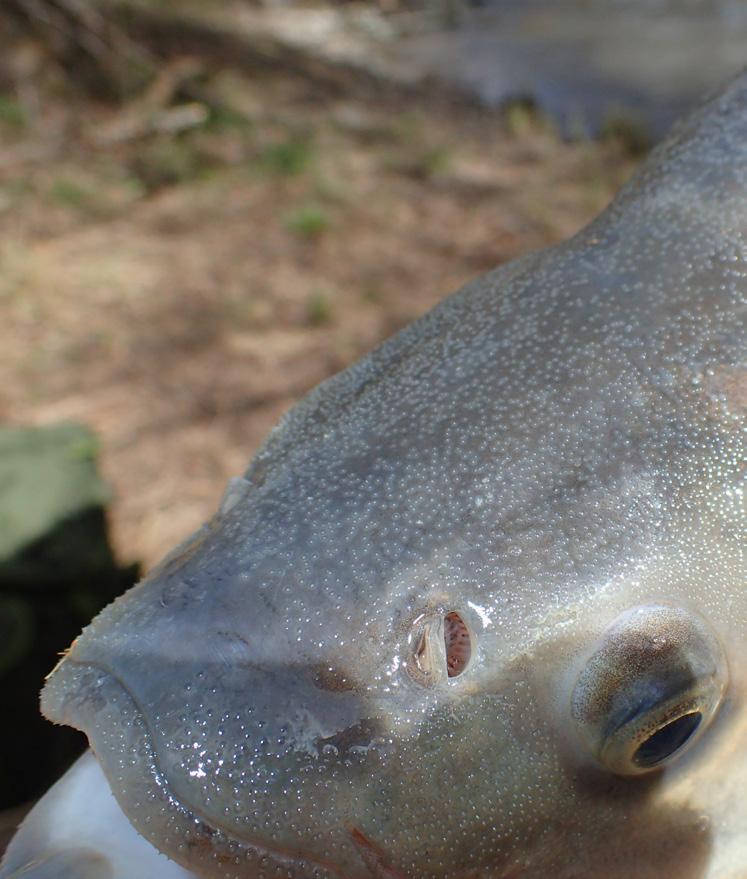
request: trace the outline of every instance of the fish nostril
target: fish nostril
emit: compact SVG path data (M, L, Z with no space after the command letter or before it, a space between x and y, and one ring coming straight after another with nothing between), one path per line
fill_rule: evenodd
M472 650L469 630L459 614L453 611L446 614L444 621L444 636L447 664L448 677L456 677L463 673L470 659Z
M430 687L446 680L460 676L467 668L471 660L473 648L472 635L460 613L439 608L423 613L414 620L408 638L408 654L406 662L406 670L414 681L424 687Z

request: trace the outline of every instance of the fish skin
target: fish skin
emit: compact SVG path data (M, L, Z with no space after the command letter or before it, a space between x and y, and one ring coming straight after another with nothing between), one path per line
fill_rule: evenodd
M598 219L564 244L526 256L476 280L342 374L324 383L283 419L249 467L243 486L205 527L86 629L48 681L41 700L47 718L85 730L124 813L151 843L204 879L371 877L349 828L366 838L380 874L425 879L599 879L735 879L747 870L745 733L747 725L745 513L747 301L747 75L743 74L679 125ZM613 620L637 605L673 605L701 617L723 647L729 674L727 694L714 722L685 756L655 773L629 778L606 772L579 743L570 716L570 695L580 671ZM414 632L424 615L458 612L473 634L472 659L463 675L422 686L407 673Z

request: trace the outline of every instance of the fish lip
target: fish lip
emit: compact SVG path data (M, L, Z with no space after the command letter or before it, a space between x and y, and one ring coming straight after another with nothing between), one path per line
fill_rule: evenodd
M233 864L243 852L246 859L242 869L249 869L253 859L266 868L269 860L296 879L308 877L336 879L355 879L352 875L336 864L310 857L302 852L267 846L265 843L237 836L230 830L206 818L183 797L176 795L160 767L154 745L153 733L137 700L125 683L114 673L99 662L80 660L67 656L48 677L41 697L42 713L52 722L71 726L85 733L113 794L128 819L139 833L162 851L154 821L144 820L124 797L122 780L126 775L137 784L139 797L161 800L169 830L180 832L178 851L168 852L168 856L190 869L218 860ZM95 722L104 714L119 716L122 728L112 737ZM113 744L126 749L134 759L127 760ZM246 875L238 872L224 874L233 877Z

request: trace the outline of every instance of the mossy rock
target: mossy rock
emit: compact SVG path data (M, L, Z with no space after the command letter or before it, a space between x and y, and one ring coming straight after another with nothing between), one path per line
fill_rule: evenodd
M46 428L0 427L0 591L16 591L25 584L32 589L69 586L90 575L116 566L106 535L105 507L110 499L110 491L96 470L97 440L88 428L76 424L65 424Z

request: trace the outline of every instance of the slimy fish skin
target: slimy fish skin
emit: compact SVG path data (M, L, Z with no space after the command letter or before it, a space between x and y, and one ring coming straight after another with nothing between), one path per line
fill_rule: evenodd
M208 523L86 628L45 683L41 709L51 721L84 730L95 756L87 754L32 811L5 856L0 879L528 879L734 879L747 876L747 598L745 483L747 400L747 74L743 74L676 127L601 216L567 242L516 260L474 281L340 375L322 384L283 419Z

